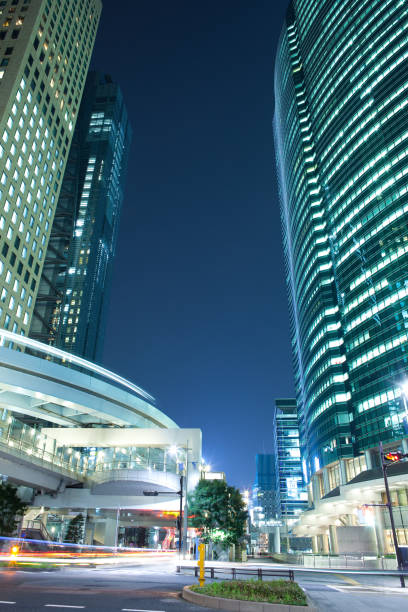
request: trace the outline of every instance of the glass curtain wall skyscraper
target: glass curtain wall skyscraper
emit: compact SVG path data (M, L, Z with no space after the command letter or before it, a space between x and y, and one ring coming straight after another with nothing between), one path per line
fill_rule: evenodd
M279 501L279 491L276 487L277 471L277 467L276 454L264 454L256 454L256 476L252 491L251 514L251 522L253 530L254 543L256 542L260 550L266 552L273 550L281 550L275 540L279 541L279 522L277 519L277 510Z
M108 75L91 72L88 77L56 212L56 216L46 257L30 335L34 338L69 351L92 360L101 360L113 263L124 191L124 187L131 136L131 130L121 91Z
M277 499L278 503L277 516L283 518L287 525L291 526L292 523L307 506L307 494L302 469L300 450L298 421L296 399L275 399L275 405L273 430L275 434L274 444L276 449L277 467L275 487L277 491Z
M29 329L56 206L94 43L102 6L100 0L86 0L79 2L68 0L1 0L0 5L0 231L0 327L25 336Z
M292 0L279 41L275 70L275 107L274 128L292 327L292 342L301 434L306 469L311 474L343 458L355 457L380 442L400 441L407 437L407 410L402 388L407 375L408 323L408 129L407 118L408 64L408 3L388 0ZM341 481L341 467L332 476L332 488Z

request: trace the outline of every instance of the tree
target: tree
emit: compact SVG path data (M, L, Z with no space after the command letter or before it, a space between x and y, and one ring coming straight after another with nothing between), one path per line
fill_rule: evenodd
M67 532L65 537L65 541L71 543L80 544L83 537L84 518L81 513L72 518L68 526Z
M227 547L232 544L238 544L244 536L247 517L244 501L238 489L227 485L223 480L200 480L194 492L190 495L188 504L189 512L192 516L191 525L201 530L201 538L203 542L218 542Z
M13 536L20 520L28 507L23 503L18 496L16 487L9 483L3 481L0 485L0 536Z

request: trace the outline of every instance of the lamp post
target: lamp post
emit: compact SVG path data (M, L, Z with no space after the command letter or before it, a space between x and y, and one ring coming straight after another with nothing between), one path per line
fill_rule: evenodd
M189 442L187 439L187 444L185 450L185 498L183 520L183 545L184 557L185 559L188 552L187 548L188 542L188 497L187 499L188 491L189 464L189 451L193 450L189 446Z
M394 546L396 554L397 563L399 571L403 571L403 562L400 549L398 543L393 515L392 506L389 488L387 472L387 468L390 464L386 464L384 454L382 442L379 443L381 465L383 476L385 488L386 498L386 505L388 508L390 519L390 523L392 534ZM405 589L405 580L403 575L401 573L400 578L401 587Z
M176 493L180 497L179 517L177 523L179 535L179 544L178 542L179 555L181 558L182 544L182 518L183 510L182 512L183 492L183 477L184 476L180 475L180 489ZM149 496L170 495L174 495L174 492L167 491L161 492L155 490L153 491L143 491L143 496Z

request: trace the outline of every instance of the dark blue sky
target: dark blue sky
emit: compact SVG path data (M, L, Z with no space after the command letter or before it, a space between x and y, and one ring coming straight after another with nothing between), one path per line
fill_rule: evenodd
M272 134L274 53L286 6L283 0L121 0L118 12L115 0L105 0L92 66L110 74L122 87L134 133L116 261L104 365L139 384L157 398L159 407L183 427L198 427L203 430L204 456L214 469L226 471L228 481L236 486L250 485L254 480L255 453L271 451L271 414L274 398L293 394L292 372Z

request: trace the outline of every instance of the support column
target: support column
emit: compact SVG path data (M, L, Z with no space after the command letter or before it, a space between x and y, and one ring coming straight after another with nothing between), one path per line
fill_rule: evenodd
M86 529L85 544L91 545L93 544L95 529L95 523L88 520L87 523Z
M321 499L319 483L319 475L315 474L312 478L313 498L315 506L317 503L318 505L319 500Z
M374 467L372 452L372 450L370 449L364 451L365 458L366 462L367 470L373 469Z
M340 459L339 462L340 482L341 485L346 485L347 483L347 475L346 462L344 459Z
M331 489L329 479L328 469L326 468L327 467L323 468L323 478L324 494L326 495Z
M104 543L105 546L110 546L114 547L116 545L117 531L117 522L116 518L107 518L105 522L105 526Z
M374 507L375 527L375 531L377 547L377 554L381 555L385 553L385 546L384 529L385 527L384 522L384 518L382 509L378 507Z
M314 554L318 554L318 536L312 536L312 549Z
M325 533L321 535L322 546L322 550L323 554L329 554L330 550L329 549L329 539L327 534Z
M270 548L270 552L276 553L280 553L281 551L280 540L280 528L279 526L275 526L269 535Z
M337 533L337 529L335 525L330 525L329 528L330 548L331 555L332 554L338 554L338 546Z
M403 453L408 453L408 439L406 438L405 437L402 441L402 447Z

